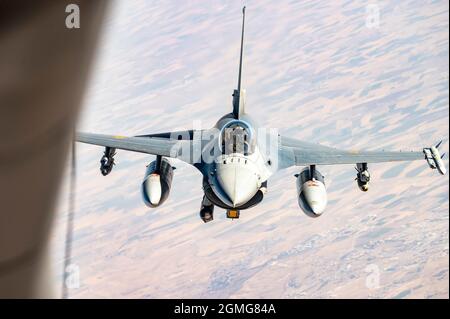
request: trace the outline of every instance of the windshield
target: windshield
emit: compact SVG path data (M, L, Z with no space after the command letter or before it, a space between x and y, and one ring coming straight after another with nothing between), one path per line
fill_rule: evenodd
M255 148L256 142L253 136L253 132L250 126L246 123L242 121L236 120L237 121L232 121L225 125L221 133L221 142L222 154L228 154L237 153L245 155L249 155L253 153Z

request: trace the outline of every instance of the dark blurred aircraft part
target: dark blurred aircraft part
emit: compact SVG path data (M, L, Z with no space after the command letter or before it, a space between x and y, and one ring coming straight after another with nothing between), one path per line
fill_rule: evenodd
M0 135L0 201L2 206L0 212L0 298L57 298L55 278L50 269L48 244L54 217L55 204L71 141L71 137L79 110L100 28L106 8L106 1L79 0L61 1L0 1ZM71 3L77 4L80 8L81 24L80 29L68 29L65 24L66 6ZM24 195L24 180L27 187L34 190Z

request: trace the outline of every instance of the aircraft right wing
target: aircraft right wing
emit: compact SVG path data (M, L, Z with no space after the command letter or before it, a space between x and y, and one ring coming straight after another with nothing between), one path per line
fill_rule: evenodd
M192 160L190 154L192 144L192 140L176 140L167 138L148 136L143 136L129 137L117 135L110 135L87 133L76 133L76 141L84 143L119 149L130 151L163 156L165 157L178 158L186 162L191 163Z
M425 148L421 151L374 151L352 150L342 150L317 144L315 144L294 139L280 136L279 157L281 161L281 167L283 168L291 166L324 165L352 164L363 163L377 163L386 162L405 161L426 160L431 168L436 169L443 175L447 172L437 149L441 143L434 147L429 148Z

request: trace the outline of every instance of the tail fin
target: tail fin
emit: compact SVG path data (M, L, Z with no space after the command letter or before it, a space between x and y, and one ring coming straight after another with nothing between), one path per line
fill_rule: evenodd
M244 113L244 104L245 100L244 96L243 91L241 88L242 67L243 57L244 32L245 20L245 11L246 7L244 6L242 10L243 15L242 26L241 42L240 53L240 59L239 68L238 83L237 90L234 90L233 97L233 113L235 118L238 119L240 115Z

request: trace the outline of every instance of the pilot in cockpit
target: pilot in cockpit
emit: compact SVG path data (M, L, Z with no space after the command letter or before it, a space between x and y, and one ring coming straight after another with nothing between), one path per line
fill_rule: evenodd
M236 153L246 155L244 156L251 155L254 151L254 139L252 138L251 129L246 125L239 121L235 121L237 122L232 122L223 129L221 138L222 140L222 154L231 154Z

